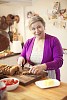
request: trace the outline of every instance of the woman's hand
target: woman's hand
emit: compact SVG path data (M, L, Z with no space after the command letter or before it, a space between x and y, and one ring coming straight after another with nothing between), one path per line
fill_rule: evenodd
M25 63L25 59L23 57L19 57L18 59L19 71L22 72L22 65L26 64Z
M19 57L18 60L18 65L21 66L25 64L25 60L24 57Z
M36 74L40 74L44 69L45 71L47 67L46 64L39 64L41 65L36 65L31 67L29 71L31 73Z

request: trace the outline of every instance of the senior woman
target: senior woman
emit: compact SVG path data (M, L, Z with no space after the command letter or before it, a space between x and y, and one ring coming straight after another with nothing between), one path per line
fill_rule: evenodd
M62 66L63 62L63 52L62 47L60 43L60 42L57 37L53 36L50 35L45 33L45 23L42 17L38 16L34 16L30 19L29 24L29 28L32 34L34 34L34 38L33 36L32 38L27 40L26 43L25 43L20 56L18 60L18 65L22 65L22 64L24 65L27 61L31 66L32 64L32 66L29 71L30 72L34 74L39 74L44 70L48 72L48 77L51 78L55 78L59 80L60 80L60 67Z

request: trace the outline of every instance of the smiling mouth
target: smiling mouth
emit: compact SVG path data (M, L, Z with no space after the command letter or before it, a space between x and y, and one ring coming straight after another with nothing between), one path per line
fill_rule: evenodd
M36 35L40 35L42 33L37 33L39 34L34 34Z

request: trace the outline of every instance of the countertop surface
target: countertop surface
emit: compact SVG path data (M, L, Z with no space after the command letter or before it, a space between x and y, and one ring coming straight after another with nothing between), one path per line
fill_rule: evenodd
M60 86L46 89L43 89L36 86L35 83L33 83L29 85L25 86L19 85L19 86L16 90L10 91L8 93L8 100L67 100L67 83L63 83L61 82ZM66 99L63 98L66 97Z
M14 56L19 55L21 53L16 53L10 52L12 53L7 54L9 53L0 53L0 59L2 59Z

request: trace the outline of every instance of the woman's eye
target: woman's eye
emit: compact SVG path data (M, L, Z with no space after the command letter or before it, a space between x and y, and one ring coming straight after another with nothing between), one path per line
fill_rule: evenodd
M41 26L37 26L37 28L32 27L32 29L33 31L37 29L41 28Z
M35 30L35 28L32 28L32 30Z
M41 28L41 26L36 27L39 28Z

